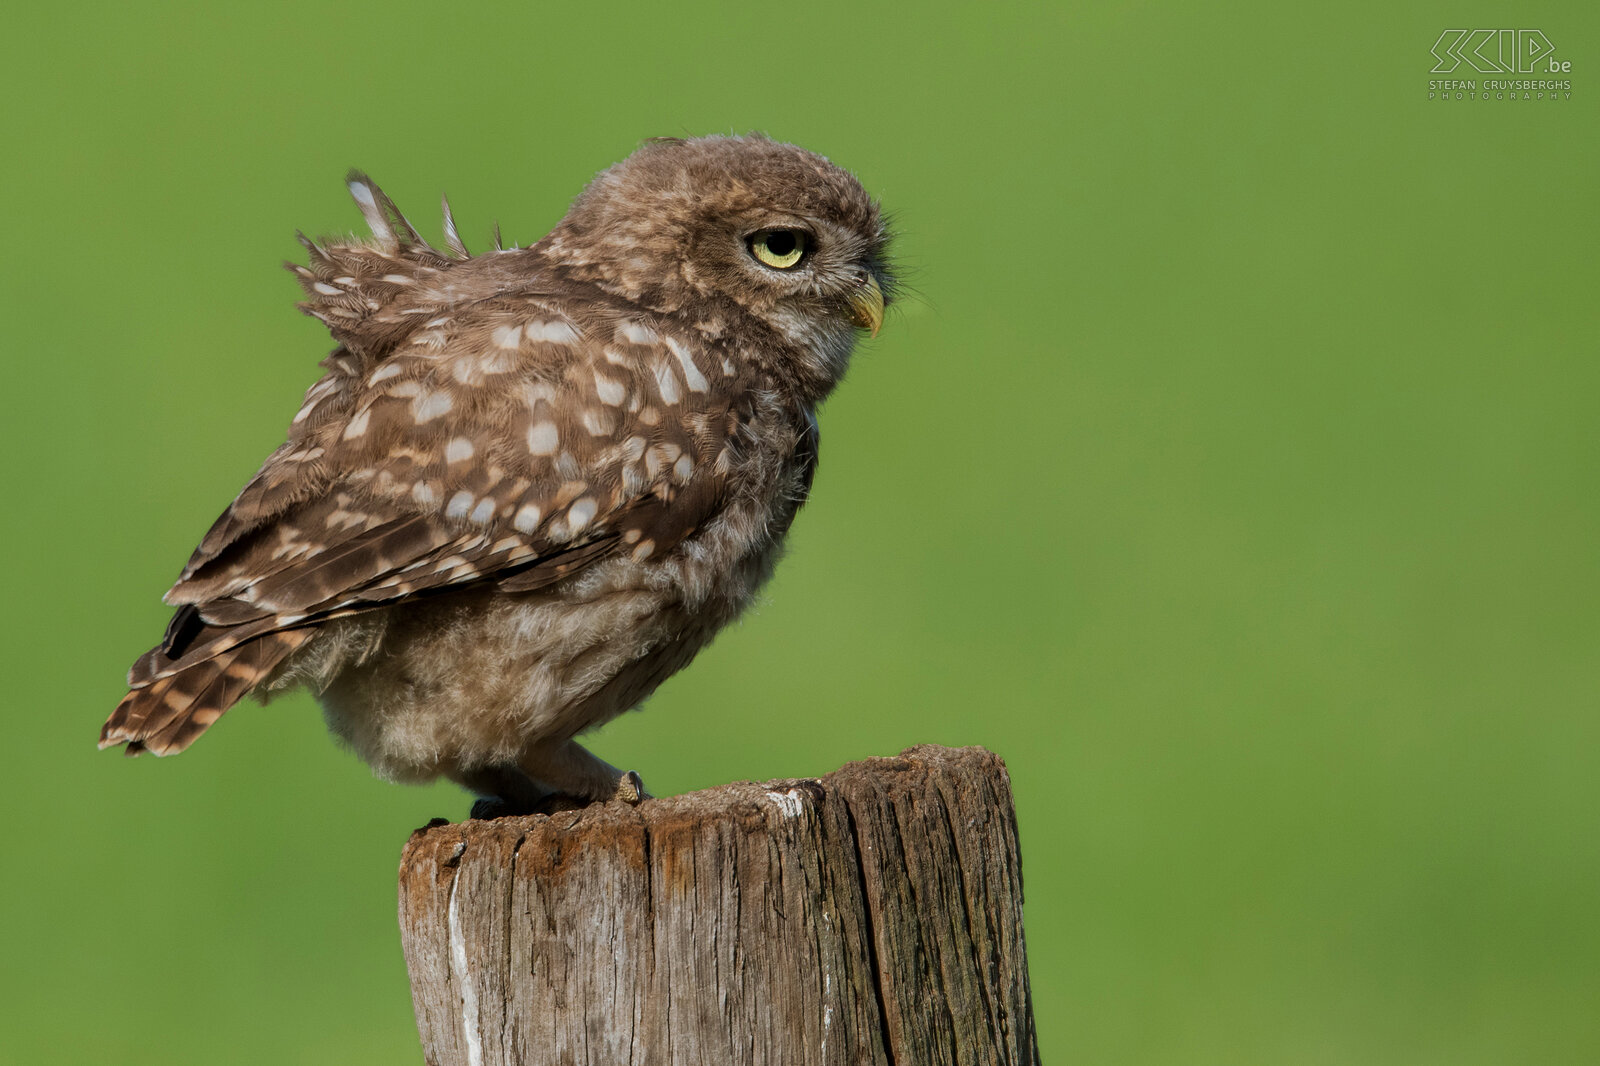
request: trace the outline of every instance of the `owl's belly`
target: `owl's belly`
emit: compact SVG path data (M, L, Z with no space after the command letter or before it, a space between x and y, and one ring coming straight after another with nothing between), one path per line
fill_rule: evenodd
M677 644L696 629L659 591L614 592L579 604L539 594L506 594L483 589L387 609L382 617L351 619L348 635L336 631L319 634L318 640L346 641L359 653L369 627L382 626L367 657L345 664L319 696L327 723L385 778L423 781L448 772L511 762L532 741L570 737L627 709L620 699L605 699L613 680L661 648Z
M746 554L742 562L685 595L692 560L665 561L647 574L630 567L599 574L556 593L505 593L486 587L418 600L328 623L309 646L296 674L317 691L327 724L384 778L415 782L513 762L533 742L568 739L637 705L670 675L683 667L751 600L777 558L774 546Z

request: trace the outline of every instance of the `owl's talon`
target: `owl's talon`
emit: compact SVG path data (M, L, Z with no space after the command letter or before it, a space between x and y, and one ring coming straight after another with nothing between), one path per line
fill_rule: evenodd
M613 799L621 801L630 805L636 805L646 799L652 798L643 785L642 779L638 773L630 770L621 775Z
M473 820L488 820L528 813L530 812L500 797L494 796L478 797L472 806L468 817Z
M497 797L481 797L473 803L469 817L474 820L491 820L507 817L519 817L531 815L549 815L582 809L591 803L603 801L557 792L545 794L534 802L516 802ZM630 803L638 803L638 799L625 799L624 786L620 785L614 798L621 798ZM646 793L639 798L649 798Z

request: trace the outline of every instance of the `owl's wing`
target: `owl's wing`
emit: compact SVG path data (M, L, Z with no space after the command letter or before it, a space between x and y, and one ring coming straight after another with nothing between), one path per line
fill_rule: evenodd
M246 534L331 485L330 472L314 460L321 455L318 430L323 423L347 424L362 393L364 380L392 354L407 347L418 333L428 332L449 309L475 301L462 293L472 282L457 280L471 258L461 241L447 199L441 203L448 251L438 251L425 242L391 199L363 173L352 170L346 184L371 229L370 239L314 240L298 235L308 254L306 264L285 263L305 292L299 309L324 323L340 346L321 363L330 372L307 392L303 406L294 418L286 444L275 452L201 540L179 580L186 580L213 557Z
M175 733L164 749L149 742L153 722L171 730L186 712L151 711L139 720L140 691L166 686L152 703L169 704L181 676L264 644L287 656L320 621L448 588L493 581L508 591L533 591L621 552L641 559L670 550L718 514L746 417L738 378L729 363L711 360L635 321L580 329L553 297L499 296L436 318L360 380L328 391L327 405L272 458L216 526L166 600L180 607L164 640L129 671L132 691L103 734L103 744L131 741L170 751L194 737ZM253 661L231 673L260 680L265 668ZM249 685L219 690L235 701Z
M490 581L507 591L537 591L621 550L633 554L669 550L700 527L719 506L720 487L715 477L701 477L677 491L659 492L660 485L605 515L597 515L581 534L557 543L547 528L527 534L501 523L472 524L434 514L404 514L329 540L289 564L273 558L282 544L302 544L301 530L322 528L344 500L315 501L293 509L237 551L223 554L228 593L207 597L202 591L211 568L175 588L168 598L181 604L162 643L139 659L128 675L130 687L142 687L270 632L296 629L418 595ZM253 566L259 567L259 577L248 576Z

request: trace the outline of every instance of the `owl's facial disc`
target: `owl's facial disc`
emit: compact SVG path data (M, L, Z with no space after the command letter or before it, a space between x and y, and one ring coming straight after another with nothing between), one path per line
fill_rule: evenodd
M725 236L694 256L699 262L690 268L761 317L777 316L787 323L805 319L831 332L833 327L847 325L876 335L883 323L888 275L881 264L881 240L874 234L863 234L837 220L795 211L784 205L775 210L768 206L731 218L706 220L706 229L721 229Z
M807 230L799 228L777 227L756 231L745 240L751 257L762 266L777 271L795 271L804 266L815 245L815 240ZM860 283L850 291L846 301L848 318L856 327L868 330L874 338L882 326L885 300L882 288L874 274L869 269Z
M817 355L829 375L841 374L858 329L878 333L895 285L885 254L890 236L876 205L853 177L817 154L754 136L654 141L595 179L545 244L549 255L576 268L582 277L661 310L675 312L709 298L730 303L778 332L797 351Z

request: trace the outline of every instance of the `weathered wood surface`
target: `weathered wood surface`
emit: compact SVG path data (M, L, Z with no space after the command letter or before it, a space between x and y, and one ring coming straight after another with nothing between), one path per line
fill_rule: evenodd
M896 756L853 763L820 779L741 783L630 807L616 803L571 812L437 826L417 831L405 847L400 870L400 923L426 1061L433 1066L683 1064L849 1064L1034 1064L1038 1061L1023 938L1020 856L1009 780L1002 760L983 749L920 746Z

